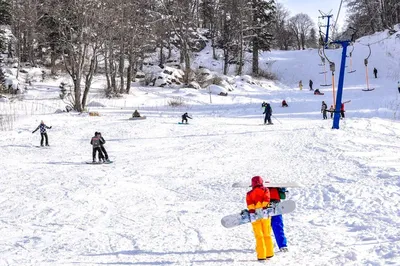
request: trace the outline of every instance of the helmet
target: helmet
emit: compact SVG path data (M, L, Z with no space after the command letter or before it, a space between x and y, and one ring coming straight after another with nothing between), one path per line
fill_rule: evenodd
M261 176L254 176L251 181L252 183L252 188L258 187L260 187L258 186L263 187L263 180Z

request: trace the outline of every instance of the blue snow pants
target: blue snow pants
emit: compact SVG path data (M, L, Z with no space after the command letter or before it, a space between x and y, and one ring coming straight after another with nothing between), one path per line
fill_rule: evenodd
M287 240L284 233L284 228L283 219L282 215L278 215L276 216L272 216L271 219L271 224L276 241L279 248L279 249L283 247L287 247Z

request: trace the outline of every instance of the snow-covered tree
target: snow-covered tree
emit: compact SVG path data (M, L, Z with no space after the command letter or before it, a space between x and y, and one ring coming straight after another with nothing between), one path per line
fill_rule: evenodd
M275 15L275 0L252 0L252 23L250 33L253 37L252 38L252 49L253 53L252 68L252 73L256 75L258 74L259 66L258 67L259 57L259 51L269 51L271 47L273 38L272 31L272 27Z

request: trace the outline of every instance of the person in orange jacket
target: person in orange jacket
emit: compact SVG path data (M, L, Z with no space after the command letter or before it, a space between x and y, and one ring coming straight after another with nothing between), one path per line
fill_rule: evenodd
M278 215L276 216L272 216L271 219L271 223L272 229L274 233L275 239L280 251L283 252L288 252L287 244L287 240L284 232L284 228L283 219L282 215ZM275 188L268 188L270 192L270 202L273 203L279 203L281 200L286 198L286 192L287 192L286 188L279 188L273 187ZM267 182L266 187L268 187L268 183Z
M256 251L258 260L265 260L274 256L273 244L271 234L271 220L268 216L267 208L268 208L270 201L270 193L268 188L264 187L263 183L263 179L259 176L254 176L252 179L252 190L247 193L246 200L247 206L249 213L250 219L254 233L256 242Z

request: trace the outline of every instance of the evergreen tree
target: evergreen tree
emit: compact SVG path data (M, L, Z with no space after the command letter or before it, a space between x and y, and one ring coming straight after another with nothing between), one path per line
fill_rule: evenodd
M316 48L318 44L318 41L316 31L314 28L310 28L312 29L309 32L309 34L307 40L307 46L311 48Z
M259 55L259 51L269 51L271 47L273 39L273 35L271 33L272 25L274 21L276 8L274 0L252 0L252 10L253 15L251 32L252 38L252 47L253 53L252 68L252 72L254 75L258 75L259 65L258 67Z
M11 16L10 12L11 8L9 2L5 0L0 0L0 25L10 25L11 21Z

